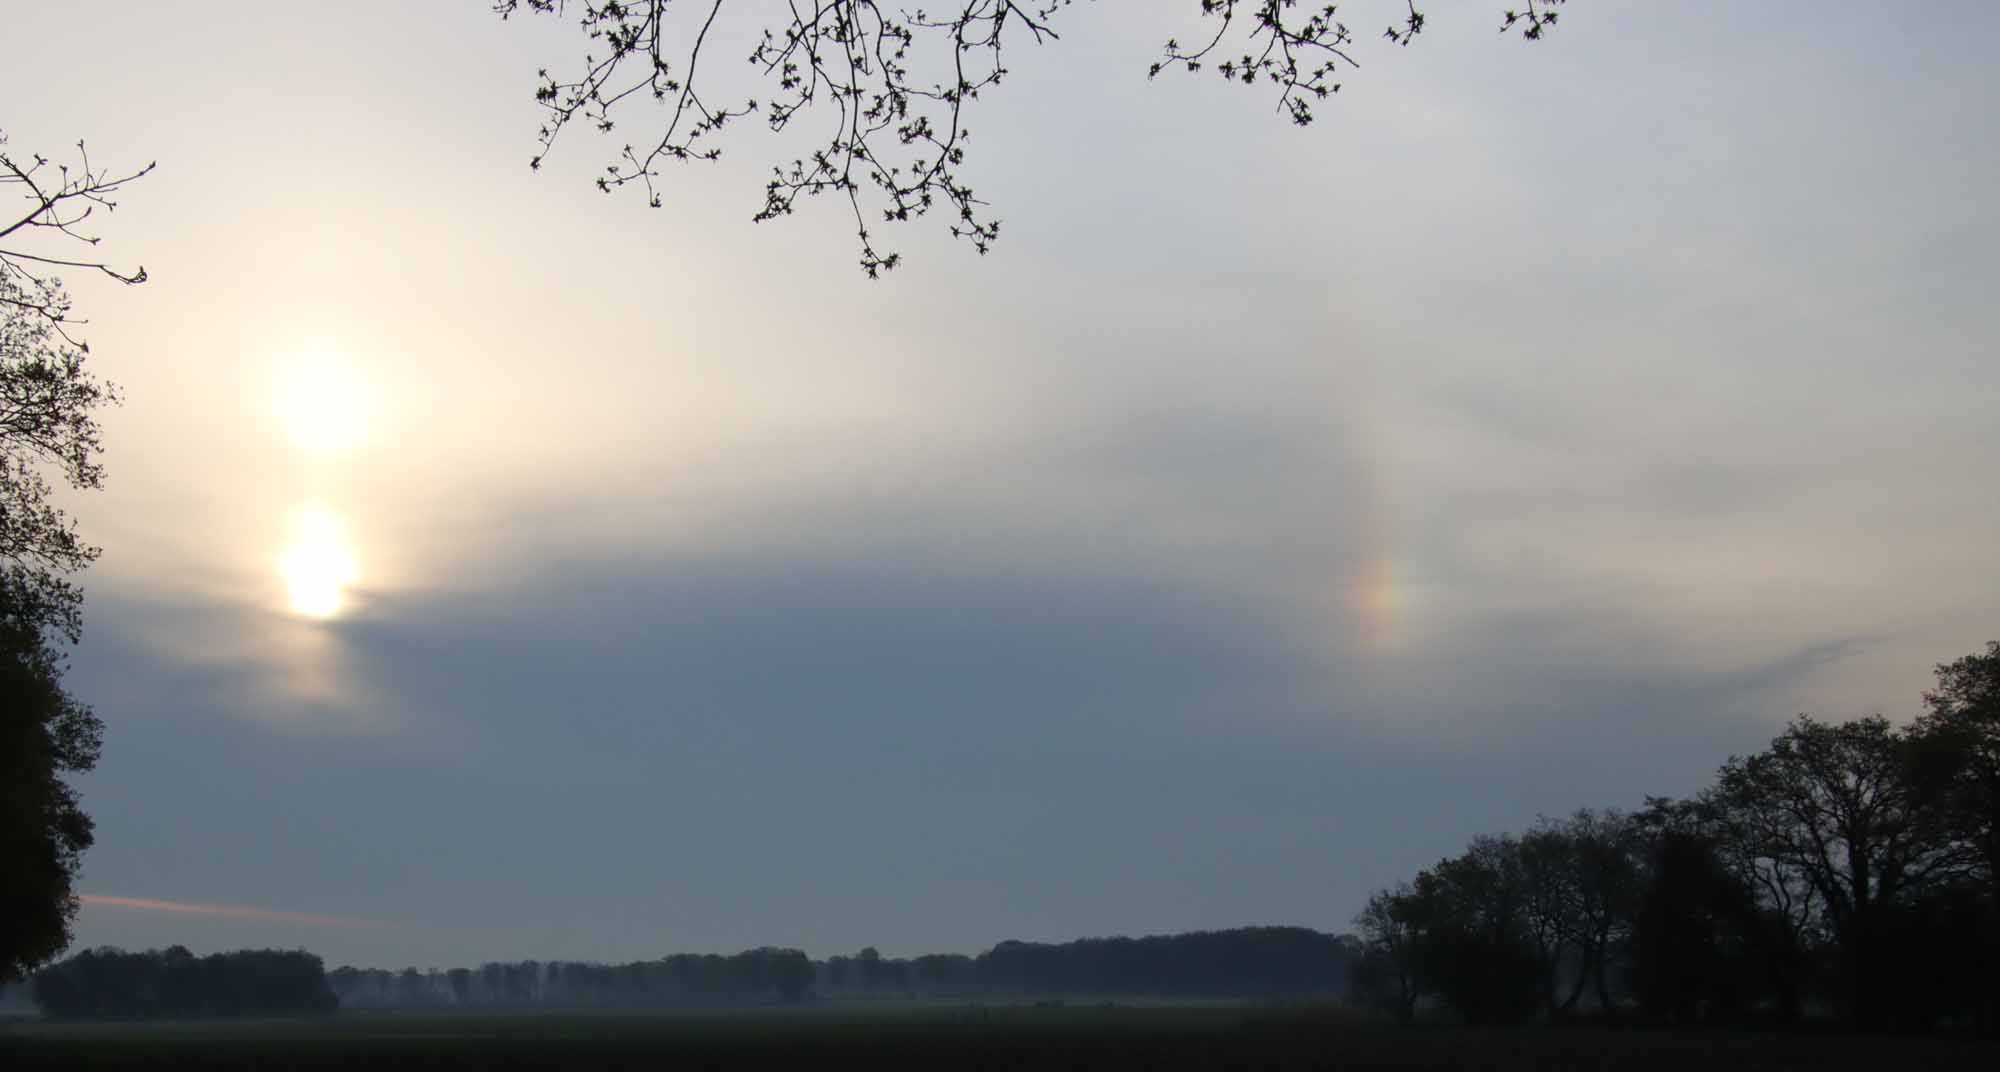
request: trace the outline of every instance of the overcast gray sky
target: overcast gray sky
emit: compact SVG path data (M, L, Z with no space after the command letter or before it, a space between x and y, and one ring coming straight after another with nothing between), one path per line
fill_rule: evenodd
M106 162L161 162L103 226L105 254L153 273L140 289L75 280L96 364L128 397L107 419L108 487L73 504L104 558L87 576L88 626L69 683L107 722L105 760L81 785L99 832L82 874L86 906L80 944L309 947L337 964L444 966L510 957L624 959L775 943L831 952L977 950L995 941L1287 923L1342 930L1367 894L1489 832L1569 810L1697 791L1727 754L1759 748L1794 714L1910 716L1933 666L2000 636L2000 365L1995 364L1993 6L1939 3L1908 20L1867 4L1575 2L1541 45L1496 35L1498 2L1435 3L1427 34L1405 52L1372 37L1399 4L1344 4L1364 68L1299 131L1266 91L1143 72L1163 40L1198 29L1193 5L1095 3L1060 12L1061 42L1012 54L1010 80L978 101L968 173L1006 227L982 259L926 223L889 234L908 262L884 283L859 276L848 222L831 204L753 227L769 165L797 150L746 124L717 164L671 172L662 210L588 187L616 145L577 129L536 175L534 71L574 67L585 46L569 22L496 19L483 4L0 4L0 91L10 152L57 154L81 137ZM735 61L762 5L729 8L718 85L768 97Z

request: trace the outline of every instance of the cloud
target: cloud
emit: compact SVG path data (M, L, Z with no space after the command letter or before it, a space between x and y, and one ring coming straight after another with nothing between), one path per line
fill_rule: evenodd
M210 917L266 923L280 923L316 927L373 927L383 925L375 921L243 906L190 903L168 900L82 893L77 898L88 907Z
M1692 16L1670 60L1644 4L1598 10L1533 49L1497 38L1482 18L1440 18L1419 49L1378 51L1311 130L1291 130L1262 91L1141 75L1176 24L1082 6L978 114L977 185L1008 217L995 257L971 258L926 222L894 238L911 265L879 286L853 273L851 223L821 209L766 228L745 224L777 144L747 129L716 167L676 173L661 213L587 190L609 142L579 140L535 178L521 165L534 117L496 104L577 45L573 26L425 13L394 46L447 62L355 68L352 49L271 49L298 16L189 30L171 14L131 16L143 53L51 47L37 55L96 57L100 78L22 58L20 84L74 80L21 143L115 145L171 163L120 212L115 240L157 272L148 287L91 297L93 355L131 401L106 419L112 483L77 510L102 545L71 683L109 722L105 761L82 785L101 834L85 873L92 887L336 906L359 917L466 920L484 945L418 933L407 956L604 955L763 943L965 949L987 939L1294 921L1338 927L1370 888L1532 814L1690 790L1801 707L1832 718L1912 707L1930 665L1990 638L1997 451L1985 252L1995 244L1984 36L1822 21L1805 41L1779 14ZM337 459L302 456L269 421L272 371L315 336L378 385L367 443ZM277 567L290 511L314 499L348 516L359 579L351 606L323 624L288 618ZM329 6L304 36L338 45L382 36ZM209 82L272 86L252 114ZM118 98L133 78L157 89L145 109ZM27 37L81 41L57 15Z

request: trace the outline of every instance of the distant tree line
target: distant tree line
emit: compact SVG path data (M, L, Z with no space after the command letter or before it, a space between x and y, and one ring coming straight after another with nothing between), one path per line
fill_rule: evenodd
M826 996L1159 996L1268 997L1340 994L1345 988L1346 968L1358 945L1354 940L1299 927L1254 927L1159 936L1091 938L1061 943L1002 942L980 955L932 954L906 959L882 958L871 947L854 956L833 956L817 966L816 989Z
M729 956L682 954L619 965L531 961L438 971L341 968L329 973L329 982L345 1007L701 1006L796 1002L808 999L1169 996L1243 997L1331 995L1341 993L1359 940L1293 927L1265 927L1138 938L1099 938L1052 944L1006 941L979 955L932 954L908 958L883 957L875 948L814 962L798 950L763 948Z
M1355 920L1365 945L1351 973L1357 997L1407 1018L1436 1005L1474 1023L1517 1023L1581 1008L1630 1009L1675 1022L1785 1021L1823 1014L1857 1027L1920 1030L1951 1024L1993 1033L2000 995L2000 641L1977 654L1940 666L1923 715L1904 728L1877 716L1834 725L1799 715L1763 752L1726 761L1710 788L1687 800L1651 798L1639 813L1584 811L1513 834L1476 837L1465 851L1373 896Z
M339 968L329 974L329 983L346 1008L399 1007L665 1006L740 1005L802 1001L813 980L813 966L802 951L766 947L730 955L674 954L656 960L610 965L575 962L542 962L488 963L477 969L460 968L428 971Z
M249 950L197 957L182 946L133 953L111 948L89 950L39 970L32 978L32 995L46 1016L58 1019L134 1019L268 1016L330 1013L339 1006L319 957L303 951Z

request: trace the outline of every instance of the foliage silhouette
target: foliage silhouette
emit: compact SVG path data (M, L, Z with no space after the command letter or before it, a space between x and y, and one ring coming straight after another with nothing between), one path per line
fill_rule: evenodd
M87 346L72 333L78 321L57 269L85 270L131 285L146 280L143 267L129 272L68 254L73 246L92 248L101 240L87 229L98 212L116 208L110 197L153 166L122 175L97 168L80 142L76 166L12 154L0 132L0 204L0 265L0 970L0 982L19 977L66 947L77 906L72 887L82 852L92 843L92 826L64 778L94 766L103 730L94 713L63 690L64 649L81 635L81 593L68 577L97 558L98 549L81 541L72 519L52 501L48 469L74 490L102 486L101 440L95 412L118 399L116 389L89 371Z
M829 999L1138 997L1281 997L1340 994L1355 948L1351 942L1302 927L1258 927L1138 938L1094 938L1062 943L1002 942L978 956L931 954L909 958L886 957L872 947L813 963L799 950L755 949L729 956L682 954L618 965L525 962L429 972L342 968L329 973L330 984L348 1007L528 1007L753 1005Z
M1879 715L1833 725L1800 715L1761 752L1725 761L1712 787L1688 800L1651 799L1638 815L1581 812L1564 822L1543 821L1524 835L1477 837L1467 851L1375 896L1356 921L1365 943L1354 979L1356 998L1411 1016L1422 1001L1437 1002L1473 1023L1520 1022L1540 1010L1554 1018L1577 1006L1588 980L1603 1011L1634 1005L1658 1019L1689 1024L1794 1019L1819 1007L1858 1027L1922 1030L1949 1024L1991 1035L2000 1024L2000 894L1995 885L1994 809L2000 717L2000 642L1938 668L1938 687L1924 695L1928 712L1904 730Z
M86 951L37 972L32 979L35 999L47 1015L57 1019L135 1019L264 1016L331 1013L338 1005L319 957L303 951L249 950L196 957L183 947L134 954L110 948Z

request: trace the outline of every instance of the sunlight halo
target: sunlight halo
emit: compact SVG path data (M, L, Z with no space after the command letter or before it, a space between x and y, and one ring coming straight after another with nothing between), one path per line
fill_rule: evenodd
M318 345L308 349L280 373L275 409L278 423L291 445L309 457L328 460L351 454L367 439L370 429L370 417L364 385L356 368L328 345Z

